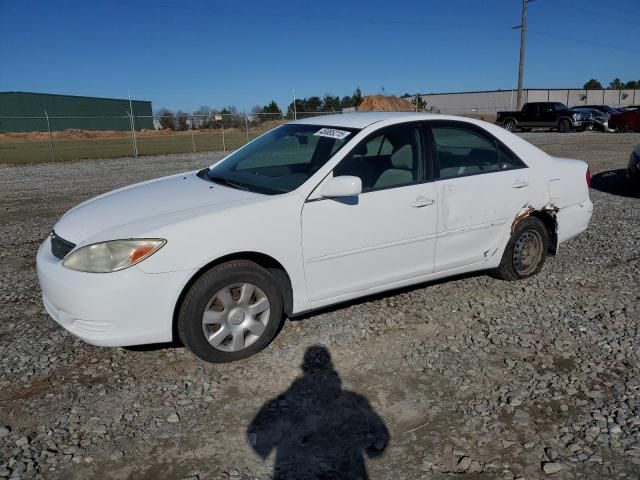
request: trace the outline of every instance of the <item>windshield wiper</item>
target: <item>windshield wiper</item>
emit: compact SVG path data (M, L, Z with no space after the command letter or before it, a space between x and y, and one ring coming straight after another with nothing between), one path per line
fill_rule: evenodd
M228 186L237 189L246 191L250 191L250 189L245 185L231 181L223 177L217 176L208 175L208 177L212 182Z

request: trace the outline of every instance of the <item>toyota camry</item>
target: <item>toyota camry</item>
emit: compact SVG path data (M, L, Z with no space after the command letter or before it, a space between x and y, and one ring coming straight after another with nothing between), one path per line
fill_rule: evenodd
M69 331L94 346L126 346L179 340L198 357L211 363L242 359L261 351L275 337L284 319L367 295L473 271L486 271L503 280L520 280L540 272L547 256L558 252L560 244L586 230L593 211L589 195L590 174L587 164L579 160L554 158L514 134L488 123L467 118L431 114L386 112L332 115L293 121L273 129L208 168L144 182L104 194L80 204L63 215L38 251L37 267L45 308L53 319Z

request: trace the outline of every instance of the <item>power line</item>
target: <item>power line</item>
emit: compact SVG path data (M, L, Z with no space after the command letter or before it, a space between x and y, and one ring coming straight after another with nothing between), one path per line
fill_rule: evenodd
M624 9L620 9L618 5L615 5L615 7L616 11L624 15L637 16L637 11L632 11ZM602 6L603 4L602 0L581 0L583 1L587 1L592 4L595 5Z
M640 49L636 49L625 47L618 46L581 39L565 36L534 30L529 29L528 32L532 34L542 36L570 41L590 45L596 46L604 48L625 51L636 53L640 53Z
M309 15L271 12L252 9L243 9L196 7L184 5L174 5L125 0L110 0L109 3L130 6L201 12L261 17L286 18L290 19L348 23L362 23L387 25L391 24L402 25L447 27L453 29L475 29L485 31L489 28L506 32L512 28L493 25L488 23L462 24L449 23L438 21L407 20L390 18L358 17L319 15ZM527 31L539 35L582 43L605 48L640 53L640 50L626 47L612 45L581 39L556 35L551 33L533 30Z
M625 18L616 16L606 13L599 11L594 10L560 0L549 0L552 2L562 6L566 8L572 9L584 12L593 16L597 16L599 18L607 18L614 21L626 23L640 28L640 24L629 20Z

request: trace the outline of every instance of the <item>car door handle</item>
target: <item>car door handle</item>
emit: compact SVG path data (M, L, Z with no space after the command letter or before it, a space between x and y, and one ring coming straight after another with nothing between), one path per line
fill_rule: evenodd
M425 197L419 196L411 205L411 207L418 208L420 208L432 205L436 202L432 199L429 199Z
M512 188L517 189L525 188L525 187L529 186L529 182L521 180L517 180L512 184Z

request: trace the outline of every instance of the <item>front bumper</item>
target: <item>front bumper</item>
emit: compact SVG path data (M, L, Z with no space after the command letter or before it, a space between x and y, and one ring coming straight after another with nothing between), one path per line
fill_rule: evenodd
M172 326L174 309L181 291L194 271L184 271L155 274L147 274L135 266L116 272L103 274L79 272L62 267L60 260L52 255L50 239L46 239L40 247L36 260L38 277L42 292L43 302L46 310L55 321L70 332L88 343L100 346L122 346L166 342L172 341Z
M573 123L574 128L579 129L586 129L593 126L593 122L588 120L574 120Z

